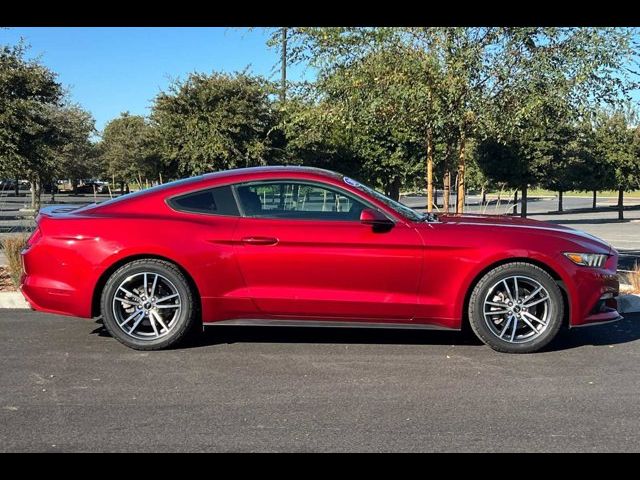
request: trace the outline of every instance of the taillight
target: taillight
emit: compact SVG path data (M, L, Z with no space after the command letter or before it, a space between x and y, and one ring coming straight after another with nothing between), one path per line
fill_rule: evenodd
M26 245L27 249L28 248L32 246L36 243L42 238L42 234L40 229L41 228L37 227L36 228L27 240Z

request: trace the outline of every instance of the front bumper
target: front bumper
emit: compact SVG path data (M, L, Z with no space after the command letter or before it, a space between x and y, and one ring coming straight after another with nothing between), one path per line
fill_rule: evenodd
M617 302L616 298L619 294L619 280L616 272L617 264L617 255L611 255L605 266L600 269L576 266L573 270L572 277L574 290L572 294L570 327L576 327L606 323L616 321L622 318L617 310Z

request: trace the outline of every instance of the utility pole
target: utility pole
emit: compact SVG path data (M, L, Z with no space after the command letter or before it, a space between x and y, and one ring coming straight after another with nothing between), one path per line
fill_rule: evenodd
M427 133L427 206L427 211L432 213L433 205L433 162L432 143L432 139L431 128L428 128Z
M282 27L281 32L281 55L282 53L281 62L281 82L280 101L284 104L286 100L286 82L287 78L286 76L287 56L287 27Z

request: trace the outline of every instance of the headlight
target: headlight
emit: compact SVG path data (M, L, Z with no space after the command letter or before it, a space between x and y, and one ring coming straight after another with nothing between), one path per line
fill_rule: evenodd
M574 263L578 265L599 268L603 266L606 262L608 255L604 254L586 253L577 253L565 252L564 255Z

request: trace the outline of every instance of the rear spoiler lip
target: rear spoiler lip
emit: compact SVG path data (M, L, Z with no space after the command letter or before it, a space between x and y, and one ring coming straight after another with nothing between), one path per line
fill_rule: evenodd
M67 216L68 214L77 212L86 208L96 205L96 203L92 203L85 205L67 205L69 206L61 205L57 205L46 207L41 208L38 213L38 217L46 217L50 218Z

